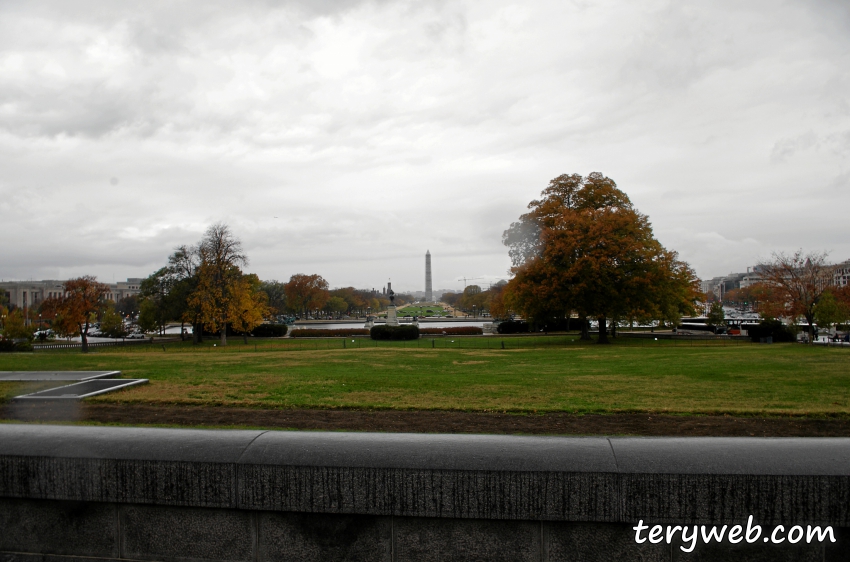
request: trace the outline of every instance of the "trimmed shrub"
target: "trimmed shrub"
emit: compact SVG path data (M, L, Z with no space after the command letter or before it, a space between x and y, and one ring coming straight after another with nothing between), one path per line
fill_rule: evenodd
M256 337L282 337L286 335L289 327L285 324L260 324L252 330L251 334Z
M524 321L518 321L510 320L512 321L501 322L497 328L497 333L501 334L526 333L530 331L528 322Z
M414 340L419 338L420 331L418 327L414 325L389 326L385 325L374 325L370 331L370 337L374 340Z
M290 332L290 336L294 338L301 337L338 337L361 336L371 335L370 334L369 330L364 328L323 329L309 329L302 328L298 329L294 329Z
M458 327L436 328L420 328L419 333L423 335L482 335L484 330L480 327L472 326L456 326Z

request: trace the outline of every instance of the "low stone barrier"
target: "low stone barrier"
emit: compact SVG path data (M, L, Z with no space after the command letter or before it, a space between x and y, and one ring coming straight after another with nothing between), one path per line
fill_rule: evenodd
M0 561L80 561L79 557L118 560L386 560L586 561L609 560L847 560L850 544L850 438L594 438L200 430L0 424ZM687 542L677 528L694 526L760 528L758 540ZM795 540L797 525L804 534L816 526L823 540ZM781 524L783 543L764 542ZM669 541L664 538L669 524L674 530Z

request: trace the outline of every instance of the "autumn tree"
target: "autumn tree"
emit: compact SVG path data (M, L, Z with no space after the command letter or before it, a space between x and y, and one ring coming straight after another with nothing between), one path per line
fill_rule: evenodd
M337 297L345 301L346 305L345 309L341 310L350 314L356 314L365 310L371 297L368 291L362 290L358 290L353 287L346 287L330 290L331 297Z
M31 342L35 330L34 326L28 325L23 310L19 309L14 310L7 314L3 324L2 335L9 339L25 339Z
M64 293L61 297L47 298L41 305L43 315L53 319L53 327L59 334L81 336L81 350L85 352L89 351L87 338L90 326L101 307L104 297L109 291L109 286L98 282L94 276L84 276L79 278L71 279L63 283Z
M285 313L286 309L286 304L285 283L275 280L261 281L259 289L265 293L267 297L267 302L269 309L269 313L273 315L279 315Z
M302 314L305 319L310 311L323 309L330 298L330 294L328 288L330 284L319 275L315 274L310 275L302 274L296 274L291 276L290 281L286 283L285 290L286 297L289 308Z
M247 274L242 276L230 286L231 296L229 300L226 315L231 326L234 331L245 335L259 325L269 313L268 304L268 295L260 289L261 283L258 277L254 274Z
M506 287L505 304L538 322L569 317L575 312L580 318L595 317L599 323L599 343L607 343L607 324L609 319L644 318L668 319L674 322L683 314L692 314L699 295L696 276L687 264L679 260L676 253L667 250L654 238L648 218L637 211L625 193L618 189L614 181L598 173L592 173L585 178L577 174L560 176L552 180L539 199L529 203L530 212L523 215L503 234L503 242L509 249L514 277Z
M502 286L494 286L490 289L489 312L494 319L500 319L509 318L508 309L504 301L504 291Z
M197 249L200 265L196 268L197 284L187 303L197 311L197 317L209 331L220 331L221 345L227 345L226 328L242 275L241 267L247 265L248 260L243 250L241 242L232 233L226 224L216 223L208 228Z
M774 253L771 261L758 264L757 269L763 280L763 284L772 289L774 301L782 316L795 320L802 315L808 323L809 341L813 342L816 305L824 292L828 288L832 278L832 270L826 263L827 253L813 252L806 254L801 250L797 250L794 254Z

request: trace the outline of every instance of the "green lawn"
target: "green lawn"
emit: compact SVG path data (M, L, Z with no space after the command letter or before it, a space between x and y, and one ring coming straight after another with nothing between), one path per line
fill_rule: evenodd
M610 346L583 343L575 336L505 338L501 337L437 338L410 342L373 342L367 339L336 339L306 341L262 340L245 345L238 339L226 348L212 347L212 341L197 349L187 344L146 345L133 348L110 348L88 354L60 351L0 355L0 370L121 370L125 377L150 379L152 384L90 399L94 402L124 402L223 405L271 408L450 409L476 411L508 411L631 412L850 415L850 349L815 347L793 344L757 345L684 344L667 341L620 339ZM0 383L0 399L6 400L23 388L19 383Z
M407 305L402 308L398 309L397 314L401 316L411 315L412 316L445 316L447 313L442 306L438 305L420 306Z

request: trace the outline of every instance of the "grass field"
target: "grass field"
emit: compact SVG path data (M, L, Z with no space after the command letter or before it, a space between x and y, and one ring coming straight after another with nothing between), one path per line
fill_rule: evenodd
M512 338L436 338L409 342L375 342L365 339L330 340L307 341L263 340L245 346L240 339L223 349L208 343L196 348L187 343L104 349L89 354L61 351L0 355L0 370L121 370L126 378L149 378L152 384L89 399L96 402L163 404L196 404L275 408L417 409L528 412L636 412L827 415L850 416L850 350L793 344L685 345L667 341L619 339L610 347L580 342L577 337L540 337ZM31 387L16 383L0 383L0 399L5 400Z
M409 305L399 309L398 308L397 314L403 316L445 316L447 313L441 305L417 306Z

